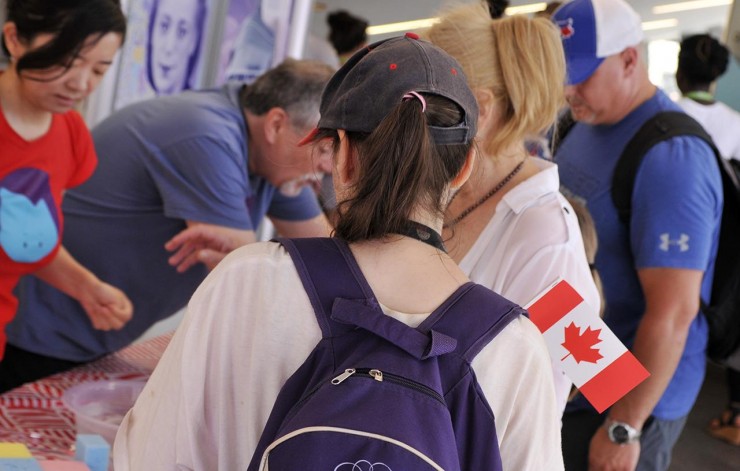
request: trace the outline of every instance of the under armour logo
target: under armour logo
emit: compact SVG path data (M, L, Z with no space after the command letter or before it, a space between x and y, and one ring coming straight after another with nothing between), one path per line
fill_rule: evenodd
M667 252L671 246L677 246L681 252L685 252L689 250L689 246L688 242L690 238L687 234L681 233L679 239L671 239L669 233L664 233L660 235L661 244L660 245L660 249Z
M387 465L383 463L371 463L365 460L360 460L354 463L347 462L341 463L334 468L334 471L392 471L392 469Z

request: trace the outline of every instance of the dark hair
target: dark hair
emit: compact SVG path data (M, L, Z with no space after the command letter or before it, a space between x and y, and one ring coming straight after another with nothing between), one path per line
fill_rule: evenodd
M121 9L119 0L6 0L6 21L15 23L19 38L24 41L30 43L40 34L48 33L54 35L53 39L44 45L25 54L16 62L16 71L20 74L23 69L38 70L61 66L68 69L90 36L97 36L97 40L111 32L120 34L123 42L126 32L126 19ZM2 45L4 52L9 55L8 49L3 37Z
M437 145L433 142L428 129L430 125L447 127L459 124L463 118L463 112L454 102L440 96L424 94L428 108L422 113L420 100L412 99L403 101L392 110L370 134L348 132L349 145L357 163L351 198L338 202L335 235L349 242L379 238L392 233L398 233L419 204L440 215L443 211L443 193L451 181L461 171L472 144ZM334 138L335 153L339 145L336 129L320 129L315 139Z
M367 20L352 15L346 11L339 10L331 13L327 17L327 22L330 27L329 39L338 54L342 54L354 51L359 46L367 42L367 37L366 28L369 26Z
M205 0L197 0L197 7L195 21L195 26L198 37L195 50L188 59L188 63L185 76L186 82L183 88L188 89L193 87L192 79L192 75L196 67L199 55L198 52L201 46L202 36L205 24L206 14L206 5ZM149 18L148 29L147 54L147 79L152 88L156 91L158 91L154 80L151 61L152 59L152 36L155 25L155 22L159 6L161 0L153 0Z
M244 86L239 97L241 107L258 116L263 115L273 108L282 108L287 112L293 122L300 128L314 127L317 119L322 90L335 71L332 67L319 61L297 60L288 58L284 62L260 76L252 84Z
M722 75L727 69L729 58L729 52L727 48L710 35L702 34L688 37L681 41L680 50L678 58L678 69L685 80L694 85L709 85Z
M504 14L506 9L509 5L509 0L486 0L491 18L496 19L501 18Z

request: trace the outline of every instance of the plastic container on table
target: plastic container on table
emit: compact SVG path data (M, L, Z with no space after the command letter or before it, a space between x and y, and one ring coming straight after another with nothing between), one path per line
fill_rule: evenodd
M144 380L111 380L109 381L95 381L79 384L65 391L63 400L67 407L75 413L77 434L99 434L112 446L117 431L125 415L134 404L145 384Z

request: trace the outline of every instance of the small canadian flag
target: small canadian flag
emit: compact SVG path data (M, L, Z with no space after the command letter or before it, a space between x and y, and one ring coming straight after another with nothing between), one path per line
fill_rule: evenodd
M651 375L608 327L585 302L572 286L564 280L560 280L526 306L531 319L544 336L552 359L560 359L564 371L588 401L601 413Z

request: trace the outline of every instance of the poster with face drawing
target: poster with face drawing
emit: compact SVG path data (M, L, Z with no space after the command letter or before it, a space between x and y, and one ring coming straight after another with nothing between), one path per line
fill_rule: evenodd
M205 31L212 0L132 0L128 13L128 27L127 38L121 53L121 64L120 73L114 106L117 109L137 101L159 95L168 95L200 86L199 79L205 39Z

